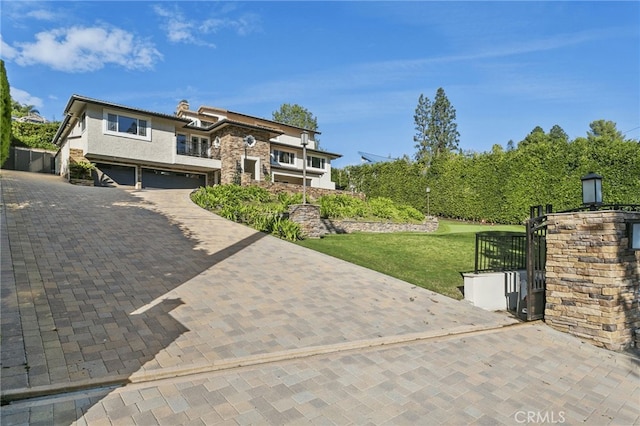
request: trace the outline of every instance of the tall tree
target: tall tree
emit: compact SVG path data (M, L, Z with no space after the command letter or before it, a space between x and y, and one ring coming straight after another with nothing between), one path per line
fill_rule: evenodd
M433 102L421 95L419 99L419 103L414 116L417 131L419 132L414 138L418 151L416 154L416 160L422 163L428 164L433 159L443 154L457 150L459 145L459 138L460 134L457 130L456 117L456 111L448 99L443 88L438 88Z
M277 122L294 126L315 132L318 128L317 119L309 110L297 104L290 104L286 103L281 105L280 110L272 112L272 120ZM314 140L316 144L316 149L321 149L319 145L320 141L317 135L315 135Z
M1 137L0 148L0 165L3 165L9 156L11 133L11 103L10 88L6 72L4 61L0 60L0 128Z
M617 130L616 123L612 121L606 120L597 120L592 122L591 122L589 126L591 130L587 134L589 139L594 139L600 137L605 138L609 140L624 140L624 136L621 132Z
M435 143L435 150L436 156L445 152L449 152L457 150L459 145L459 138L460 134L457 130L456 117L456 111L451 104L446 95L443 88L439 88L436 93L435 99L432 106L432 111L429 129L430 137Z
M557 125L554 125L550 130L548 135L552 142L556 143L559 142L568 142L569 138L565 131L563 130L561 126Z
M431 151L427 135L430 113L431 115L431 103L430 99L422 94L420 94L414 116L414 120L416 133L414 137L413 137L417 151L414 158L419 162L424 163L428 162L428 161L431 156Z
M280 110L272 112L272 120L277 122L294 126L309 130L316 131L318 126L316 117L307 109L297 104L290 104L286 103L281 105Z
M536 126L518 145L518 147L524 147L532 144L541 143L547 141L547 136L544 130L540 126Z

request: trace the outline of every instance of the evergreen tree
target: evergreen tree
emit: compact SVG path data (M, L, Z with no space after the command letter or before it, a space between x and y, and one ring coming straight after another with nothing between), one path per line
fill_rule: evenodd
M531 144L541 143L547 140L547 136L544 130L540 126L536 126L519 144L518 147L524 147Z
M616 123L612 121L606 120L597 120L592 122L589 126L591 130L587 134L589 139L595 139L600 137L605 138L609 140L624 140L624 136L621 132L617 130Z
M428 97L426 97L422 94L420 94L414 116L416 135L412 138L416 144L415 147L417 151L414 158L419 162L424 163L428 162L428 161L431 156L431 150L428 142L427 135L430 113L431 115L431 102Z
M456 111L451 104L442 88L438 88L432 107L432 111L429 124L429 136L434 146L435 155L437 156L443 153L457 150L459 145L459 132L457 131L456 116Z
M3 165L9 156L11 133L11 103L10 88L6 73L5 65L3 60L0 60L0 128L1 137L0 148L0 165Z
M552 142L568 142L569 138L565 131L559 125L555 125L550 129L549 134L548 134Z
M421 94L418 103L414 117L417 133L414 139L418 152L414 155L417 161L424 164L430 164L432 160L445 153L449 153L458 149L460 133L457 131L456 116L456 111L451 104L447 97L443 88L438 88L433 102Z

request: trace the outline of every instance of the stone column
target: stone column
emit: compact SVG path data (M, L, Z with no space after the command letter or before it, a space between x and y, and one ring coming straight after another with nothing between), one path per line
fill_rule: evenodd
M308 238L319 238L327 233L320 219L320 206L309 204L298 204L289 206L289 219L294 222L298 223L301 227L304 236Z
M550 326L588 340L598 346L620 351L632 344L634 330L640 327L640 314L638 301L640 294L640 251L629 250L626 221L640 219L640 212L606 211L552 214L548 216L546 277L546 299L545 320Z
M243 162L245 154L249 157L258 158L260 163L260 173L256 177L257 181L263 179L262 174L263 170L270 173L270 151L269 134L263 131L246 129L240 126L228 126L214 136L219 136L221 141L220 151L221 169L221 183L226 184L235 183L236 178L244 166ZM253 135L256 140L255 146L245 150L244 137L248 134Z

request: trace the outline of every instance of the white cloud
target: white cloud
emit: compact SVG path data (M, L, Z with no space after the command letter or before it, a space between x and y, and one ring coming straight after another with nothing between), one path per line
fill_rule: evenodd
M56 70L68 72L85 72L98 70L109 64L114 64L129 69L150 69L162 56L152 43L136 38L133 34L118 28L88 27L75 26L68 28L61 28L36 34L34 42L15 43L14 46L8 46L9 51L16 63L23 66L42 64L50 67ZM4 54L5 44L2 44Z
M38 10L33 10L26 13L25 16L39 20L48 21L54 21L58 19L58 18L57 14L48 10L42 9L36 9Z
M205 42L198 39L193 35L195 28L193 21L187 20L177 7L174 7L172 11L160 5L155 5L154 8L155 13L160 17L164 19L165 23L163 27L167 34L167 38L174 43L205 44Z
M239 35L244 36L254 32L260 31L259 18L255 15L251 14L247 14L237 19L226 19L212 18L203 21L199 28L203 33L215 33L222 29L229 28L233 30Z
M18 102L24 105L33 105L37 109L43 108L43 102L40 98L33 96L27 92L23 90L14 87L10 87L10 94L13 99Z
M210 18L199 22L191 17L187 18L177 6L170 9L164 6L156 5L154 11L164 22L163 27L169 40L174 43L182 43L213 47L217 45L205 39L207 35L226 29L230 29L243 36L260 30L259 19L255 14L247 14L237 19L217 18Z
M3 59L8 60L12 60L16 57L17 53L16 49L15 49L6 43L2 39L1 34L0 36L0 53Z

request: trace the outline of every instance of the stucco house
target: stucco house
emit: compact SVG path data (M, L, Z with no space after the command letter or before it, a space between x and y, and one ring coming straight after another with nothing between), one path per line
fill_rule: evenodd
M131 186L137 188L192 188L208 185L256 181L268 181L302 185L303 167L302 133L309 134L306 148L306 168L307 186L313 188L334 189L335 185L331 180L331 161L342 155L319 150L315 140L317 132L214 107L204 106L195 111L191 110L187 101L181 101L174 114L154 112L72 94L64 111L64 118L53 140L60 148L56 158L56 173L68 177L70 161L86 160L96 164L98 184L103 183Z

